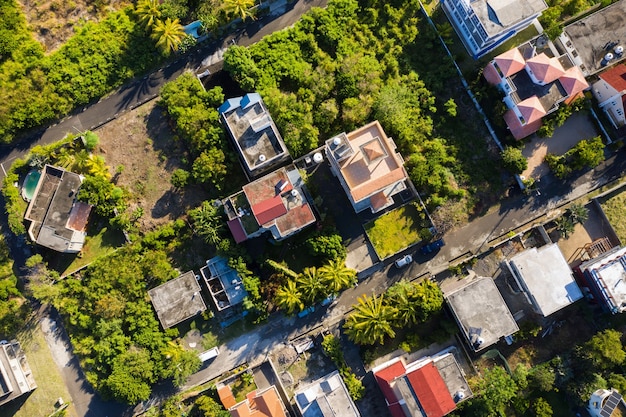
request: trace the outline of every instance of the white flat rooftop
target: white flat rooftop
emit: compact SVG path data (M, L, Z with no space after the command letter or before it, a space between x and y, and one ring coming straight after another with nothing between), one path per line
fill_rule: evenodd
M581 265L581 271L590 271L594 279L598 280L612 300L616 307L620 312L626 310L626 247L622 248L616 248L592 260L586 262Z
M582 298L583 294L573 278L573 273L556 243L538 248L531 248L517 254L509 260L509 266L521 285L535 307L545 317L561 309Z

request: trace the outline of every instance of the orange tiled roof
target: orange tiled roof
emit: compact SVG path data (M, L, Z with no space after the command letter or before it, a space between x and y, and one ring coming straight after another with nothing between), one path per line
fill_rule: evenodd
M487 82L493 85L498 85L501 81L502 79L492 63L490 63L484 68L483 73L483 75Z
M230 408L231 415L234 417L286 417L282 403L274 385L260 394L258 392L248 394L247 399Z
M600 74L599 77L618 91L626 90L626 65L622 64L618 64L612 68Z
M518 103L517 106L525 121L525 124L529 124L541 119L546 113L546 112L537 96L532 96Z
M526 63L522 55L517 48L513 48L497 56L494 60L506 78L524 69Z
M569 96L574 96L586 89L590 87L586 80L582 72L578 66L574 66L566 71L564 75L559 78L559 81L566 91Z
M217 392L221 402L226 409L229 409L236 404L236 402L231 390L229 386L227 385L218 389Z
M542 124L542 120L540 119L536 121L529 124L521 125L519 119L513 110L508 110L504 115L504 119L511 133L515 139L519 140L528 136L538 131Z
M566 73L557 58L549 58L545 53L541 53L532 58L528 59L526 62L527 67L530 69L538 80L544 83L549 83L554 81Z

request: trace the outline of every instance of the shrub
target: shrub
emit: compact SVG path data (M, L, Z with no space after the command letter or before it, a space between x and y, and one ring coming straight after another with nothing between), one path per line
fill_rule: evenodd
M501 152L501 156L503 161L504 167L509 171L514 174L520 174L527 168L528 164L527 159L523 155L521 149L512 147L507 147Z
M337 259L344 260L346 257L346 249L343 244L343 240L341 236L334 230L327 230L320 233L317 232L305 241L309 254L323 259L324 260L333 260Z

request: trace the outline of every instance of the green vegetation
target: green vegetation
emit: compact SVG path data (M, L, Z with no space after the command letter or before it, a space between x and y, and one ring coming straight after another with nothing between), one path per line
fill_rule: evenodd
M233 46L224 55L224 67L244 90L260 92L292 155L301 156L338 132L348 131L378 118L388 135L393 138L405 159L410 178L426 198L428 204L439 205L450 199L462 199L475 192L479 186L486 190L499 185L493 183L495 165L480 131L480 126L454 116L457 100L450 101L454 69L441 50L434 32L419 22L419 5L417 1L394 4L373 0L361 4L351 0L331 1L327 8L313 10L291 28L271 35L248 48ZM438 101L428 88L442 94L442 102Z
M9 339L15 336L16 332L24 325L29 308L17 287L18 280L13 271L13 261L10 256L9 250L5 241L4 236L0 234L0 338L5 339Z
M186 350L173 339L177 334L176 330L161 331L146 293L146 288L152 288L178 275L168 260L168 252L175 249L180 242L184 221L163 227L147 235L142 242L127 246L93 263L77 276L69 277L53 285L42 280L32 291L44 301L51 302L61 313L65 319L75 352L79 357L87 379L101 392L111 398L131 404L147 399L151 391L151 385L164 378L171 378L177 386L200 367L200 363L195 352Z
M557 229L562 236L566 238L573 232L576 224L581 224L585 223L588 218L589 214L588 209L579 203L574 203L567 209L566 213L555 220L556 225Z
M340 342L334 335L330 334L325 336L322 342L322 347L325 354L334 362L338 369L350 394L351 398L355 401L362 400L365 390L365 388L362 383L347 364L345 360Z
M231 417L230 411L225 410L219 401L215 388L213 387L208 390L203 392L199 395L192 395L193 393L178 394L168 398L159 406L150 408L143 416L148 417L179 417L182 415L190 417Z
M600 136L579 142L578 144L569 150L563 155L556 155L548 153L545 157L545 161L557 177L561 179L565 178L574 171L584 168L593 168L601 163L604 159L604 145Z
M344 325L345 332L352 341L362 345L383 344L387 338L394 338L398 329L425 321L441 309L443 302L443 296L438 286L430 280L425 280L420 283L401 281L390 287L383 295L369 297L364 295L358 299L358 304L353 306L355 311L348 316Z
M621 242L626 242L626 220L624 208L626 205L626 191L623 190L618 193L611 196L601 202L602 210L603 210Z
M379 257L384 259L430 236L428 228L430 224L425 212L419 204L413 203L395 209L367 223L364 227L368 237Z
M94 261L111 253L124 244L124 237L120 231L109 227L105 227L95 231L95 234L89 231L83 247L78 257L74 257L72 262L64 270L59 272L62 276L75 271L89 264Z
M270 281L277 282L280 286L276 289L273 299L277 307L284 310L288 315L301 311L305 308L331 295L336 295L341 291L354 285L357 280L356 271L346 267L343 259L335 259L327 262L324 266L317 268L313 266L304 268L302 272L297 274L281 264L268 260L267 265L275 271Z
M528 161L523 155L521 149L512 147L506 147L501 153L502 160L505 168L513 174L520 174L526 169L528 165Z
M226 175L241 171L225 137L224 131L219 121L219 115L216 108L224 102L224 96L219 86L207 92L192 72L188 72L162 87L160 104L164 108L175 124L178 136L183 142L189 153L189 160L191 164L189 168L190 176L180 173L176 176L177 186L188 183L191 178L197 183L210 186L215 196L230 190L235 190L240 183L235 175L234 180L226 181ZM222 189L226 183L228 188Z

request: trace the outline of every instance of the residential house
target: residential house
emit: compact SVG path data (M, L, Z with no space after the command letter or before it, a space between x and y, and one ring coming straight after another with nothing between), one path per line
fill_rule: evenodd
M4 341L0 341L0 407L9 402L36 389L37 386L25 355L19 344L15 339L10 342Z
M352 400L348 391L338 371L335 371L299 389L294 394L294 399L299 413L301 417L333 417L337 416L346 417L360 417L360 413Z
M166 329L201 313L207 309L206 305L201 294L201 289L198 283L200 277L195 275L193 271L189 271L159 286L148 291L149 296L162 327Z
M591 417L620 417L626 415L626 403L620 393L614 389L609 390L603 389L597 389L591 396L589 400L587 409Z
M407 188L408 175L404 167L404 162L400 154L396 152L396 146L392 139L387 136L377 120L349 133L342 133L326 141L325 151L333 173L339 180L356 212L368 209L374 214L394 204L393 196L399 193Z
M574 279L572 271L556 243L538 248L534 247L516 254L508 260L507 265L516 282L528 301L536 312L546 317L582 298L583 294Z
M547 7L545 0L441 0L442 8L468 52L474 59L478 59L533 23Z
M290 156L279 132L262 100L261 96L257 93L249 93L244 96L229 99L218 108L221 119L228 132L246 175L250 179L257 178L266 173L291 160Z
M241 303L247 294L238 272L228 265L228 260L219 256L207 260L206 265L199 270L210 293L216 309L221 311Z
M570 104L577 99L583 96L583 91L589 88L584 76L580 69L573 63L567 54L556 56L554 48L542 42L548 42L541 37L499 55L486 66L483 72L485 79L490 83L499 87L505 94L504 102L508 109L504 115L504 119L513 137L517 139L521 139L537 131L541 126L543 117L557 110L561 104Z
M385 398L390 414L394 417L411 417L416 416L443 417L456 409L457 403L471 397L472 393L463 373L452 352L457 349L449 349L430 357L425 357L406 365L402 358L395 358L376 367L371 370Z
M87 225L92 206L86 203L77 200L78 191L82 183L83 177L79 175L51 165L46 165L40 177L25 215L25 219L31 222L28 231L30 239L40 245L59 252L70 253L77 253L81 251L85 241Z
M626 311L626 248L616 247L595 258L582 263L577 269L582 275L594 299L606 310L614 314Z
M553 41L557 49L569 55L571 59L581 70L585 76L589 77L602 71L625 58L624 49L626 37L626 28L623 24L626 20L626 1L619 0L605 7L600 7L594 12L579 19L573 19L572 23L565 26L558 38Z
M624 112L626 107L626 65L619 64L599 74L599 80L592 85L592 91L594 96L598 102L600 107L605 113L615 129L623 128L626 124L626 120Z
M230 387L227 385L222 387L218 390L218 394L224 405L230 412L232 417L287 417L288 414L275 386L271 386L267 388L253 391L249 393L243 401L236 403Z
M312 208L308 201L303 181L297 168L292 165L282 168L243 186L242 191L231 196L222 201L228 219L227 224L236 242L240 243L250 238L257 237L264 233L269 231L275 240L282 240L298 232L316 221Z
M493 280L488 277L480 277L472 280L467 284L454 292L445 295L445 299L471 348L477 352L498 342L500 338L510 336L519 330L518 326L503 298Z

